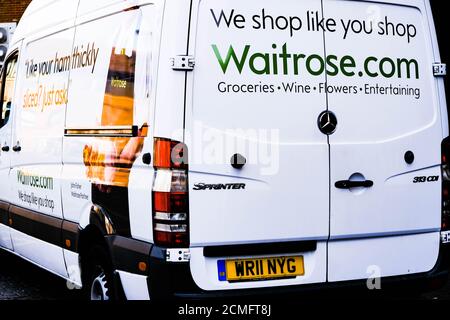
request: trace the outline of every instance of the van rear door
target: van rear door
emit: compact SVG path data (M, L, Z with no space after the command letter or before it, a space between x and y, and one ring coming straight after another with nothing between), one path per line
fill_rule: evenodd
M324 15L335 20L337 24L337 32L327 32L325 38L327 55L348 56L348 66L336 74L328 75L328 94L329 109L334 112L339 124L336 132L330 136L331 182L331 201L329 259L329 280L334 281L367 278L374 274L378 276L389 276L430 271L436 263L440 242L439 237L441 201L440 166L440 145L443 137L437 90L437 80L433 77L432 64L439 60L434 55L428 19L424 1L385 1L378 3L371 1L324 0Z
M194 71L187 76L186 141L189 147L190 215L191 266L194 279L201 288L208 290L295 284L326 281L326 244L329 234L329 154L327 138L317 127L318 116L326 109L326 95L318 92L319 83L326 81L324 74L317 71L314 75L306 70L305 57L310 57L310 68L316 70L321 68L320 62L324 56L323 32L307 32L305 16L309 11L314 18L322 15L320 1L283 0L283 6L272 0L245 1L231 0L203 0L194 2L192 14L190 54L195 56L196 64ZM317 241L317 250L303 253L305 258L305 275L294 279L238 283L220 282L217 273L217 259L203 257L203 248L210 246L289 242L307 240ZM246 163L239 169L232 166L232 159Z

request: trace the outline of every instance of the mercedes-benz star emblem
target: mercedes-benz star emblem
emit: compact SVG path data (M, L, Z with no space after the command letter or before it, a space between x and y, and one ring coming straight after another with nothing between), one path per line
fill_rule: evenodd
M320 114L318 121L318 125L320 130L323 134L330 135L334 133L336 131L338 123L336 115L333 112L329 111L325 111Z

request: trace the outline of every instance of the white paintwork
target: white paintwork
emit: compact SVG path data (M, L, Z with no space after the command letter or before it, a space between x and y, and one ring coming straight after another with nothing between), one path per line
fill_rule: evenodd
M436 59L433 55L430 34L422 1L408 1L408 7L384 3L375 5L382 22L387 15L392 22L405 21L417 25L417 36L409 43L404 39L390 37L351 35L347 41L352 41L352 46L343 46L341 33L327 33L325 39L327 52L339 55L352 55L358 62L369 56L417 59L419 67L419 79L394 78L351 78L343 76L328 77L328 85L399 85L420 88L421 92L420 100L410 96L328 94L329 109L337 115L339 122L338 130L330 137L331 193L330 240L358 237L365 238L393 233L399 234L418 233L417 238L421 239L423 232L439 231L441 220L441 183L412 183L416 176L440 176L442 128L438 100L439 94L431 68ZM439 242L422 242L420 246L411 245L409 251L396 246L396 239L392 238L391 247L396 253L396 259L390 261L388 254L380 263L402 275L406 267L417 272L427 272L436 261ZM324 13L327 17L364 20L374 6L374 2L359 2L340 0L324 0ZM333 188L334 181L349 179L355 173L361 174L367 179L374 181L374 187L358 192ZM358 259L381 260L371 249L357 252ZM404 161L404 153L409 150L413 151L416 159L411 166ZM342 269L342 261L330 259L329 271L332 275L335 268ZM421 258L419 263L412 269L407 262L411 255ZM333 242L329 242L329 256L335 256ZM347 278L354 277L353 269L349 268ZM412 242L415 236L409 236ZM423 255L424 251L431 254Z
M82 288L81 269L80 267L79 254L64 249L63 251L66 264L67 268L68 284L67 282L68 288L73 290Z
M14 43L23 39L26 37L34 37L38 35L45 36L52 33L52 31L57 30L59 31L68 28L73 27L78 5L78 0L33 0L30 4L23 15L14 35L13 42Z
M19 255L26 258L36 264L64 278L68 278L68 274L66 268L62 248L45 242L15 230L11 228L11 234L14 244L14 252Z
M187 114L187 132L192 135L190 154L191 213L190 220L192 246L307 239L326 239L328 235L328 148L326 136L317 131L317 117L326 107L325 95L314 94L306 98L282 93L274 95L256 94L252 95L222 94L217 91L218 82L239 83L277 82L278 76L259 77L246 71L241 74L234 67L224 75L215 57L211 46L215 43L224 57L231 43L239 53L247 42L261 50L270 50L273 42L265 40L273 38L277 44L289 43L289 50L323 54L323 36L301 32L290 40L288 35L269 30L264 37L250 29L239 31L241 36L236 38L235 29L217 28L211 15L210 8L219 13L221 8L233 8L249 17L259 6L278 14L297 11L303 12L309 7L320 11L320 3L316 1L285 1L281 7L274 1L254 1L250 2L203 0L195 10L192 35L196 37L191 54L196 57L196 68L188 80L193 82L193 93L189 96ZM198 183L246 183L246 191L210 192L196 192L191 189ZM256 154L249 154L251 150L268 150L279 151L278 170L264 175L264 165ZM249 164L239 171L230 167L230 159L236 151L248 158ZM279 129L279 141L271 142L268 137L253 137L250 131ZM214 147L222 151L221 158L205 159L206 149ZM231 138L238 146L249 145L249 148L225 150L222 142ZM242 129L241 133L234 136L226 132L230 129ZM204 137L209 135L215 137L205 145ZM284 76L284 81L295 81L295 77ZM305 76L305 81L314 81L312 76ZM302 45L308 43L307 49Z
M435 265L439 252L440 235L438 231L433 233L425 233L418 235L407 235L391 237L370 238L354 240L332 241L328 247L329 251L328 262L329 269L328 277L329 281L333 282L360 279L367 279L373 277L387 277L401 275L408 275L430 271Z
M0 181L4 182L8 181L10 172L11 164L11 150L8 152L3 152L1 149L2 147L7 146L12 147L12 141L11 136L15 113L16 111L15 104L14 100L11 109L10 119L7 124L0 128ZM0 246L8 249L13 251L13 246L10 233L8 226L0 225ZM3 201L8 203L11 196L11 185L8 183L0 183L0 200L4 200ZM20 43L14 46L9 48L12 52L20 48ZM19 69L17 65L17 72L19 72ZM16 86L17 82L13 85ZM2 103L0 100L0 104Z
M153 242L153 232L152 209L152 199L148 191L152 188L153 180L153 175L154 173L143 165L135 165L130 176L130 190L129 197L131 230L133 238L143 241ZM151 152L151 150L144 150L144 152Z
M11 147L11 132L14 118L15 108L11 108L11 113L10 118L7 124L0 128L0 181L6 181L8 180L11 163L10 164L11 158L11 152L3 152L1 149L2 147L7 146ZM10 194L10 184L0 183L0 200L8 201Z
M11 250L13 250L10 232L10 228L7 226L0 224L0 248L2 247Z
M117 272L119 273L121 281L127 300L135 301L150 300L150 296L148 290L147 281L147 277L126 272L118 270Z
M170 59L177 55L182 55L186 54L187 41L189 22L189 14L190 10L189 1L164 1L164 18L162 22L161 39L159 55L158 76L157 84L156 103L154 127L154 136L167 138L183 142L184 104L185 97L183 89L185 85L185 79L186 75L182 72L173 71L170 67Z
M42 104L43 98L51 89L67 91L69 78L67 72L55 73L50 76L30 75L25 68L34 64L55 58L48 56L48 52L58 52L59 56L71 54L74 34L74 28L54 33L44 38L36 38L31 36L24 41L21 53L21 69L17 79L15 124L12 134L13 145L18 144L22 147L21 152L12 152L11 157L11 172L9 181L12 187L12 192L10 202L15 205L61 219L64 219L63 214L61 197L62 147L66 107L64 102L60 104L53 103L47 107ZM62 249L54 250L53 246L45 242L29 237L24 242L24 237L16 232L12 232L12 239L15 250L20 254L26 256L31 252L35 253L31 259L60 274L60 270L66 269ZM45 177L45 186L33 186L28 179L20 179L20 176L29 177ZM38 94L40 103L31 105L29 103L31 94ZM38 252L52 251L52 259ZM28 201L31 197L36 200Z
M137 43L136 106L134 123L150 125L142 153L153 153L153 137L163 137L186 142L189 149L191 271L196 284L204 290L225 290L296 285L368 278L368 267L379 266L381 276L403 275L428 271L435 265L439 247L441 183L412 184L414 177L440 175L440 141L449 134L443 79L432 78L431 63L440 60L429 3L421 0L350 1L344 0L323 0L325 17L367 19L371 11L419 26L417 36L411 44L386 38L355 36L343 43L340 33L299 31L292 36L285 32L267 30L263 33L250 29L216 28L209 9L233 9L248 16L264 8L274 15L304 14L308 10L323 12L320 1L255 1L196 0L188 1L98 0L33 0L16 30L11 49L20 47L20 70L13 109L14 126L0 128L0 141L20 142L23 152L11 154L12 171L7 156L0 155L0 180L10 182L0 184L0 199L87 227L92 204L91 183L87 178L82 156L84 147L92 142L90 138L63 138L64 127L98 127L111 49L122 24L133 25L133 12L125 10L141 4L145 26ZM296 81L303 83L325 83L325 75L311 76L302 70L301 76L256 76L245 69L241 75L232 67L225 76L216 62L211 45L216 44L223 57L232 43L239 51L246 43L263 52L272 52L273 42L279 46L287 42L290 51L311 54L353 55L359 61L369 55L414 58L420 63L420 79L377 79L337 76L326 79L330 85L375 83L412 85L421 88L422 98L372 96L366 100L359 95L325 94L296 95L292 94L255 95L219 94L216 87L219 80L234 83ZM306 275L295 279L238 283L219 282L217 278L217 259L203 257L203 247L208 245L262 243L295 240L319 240L316 252L294 253L304 255ZM81 285L78 255L12 230L13 245L9 240L9 227L0 226L0 245L54 273ZM151 193L155 170L138 159L131 170L129 188L130 225L133 238L153 242ZM100 50L95 70L76 69L46 77L25 77L25 61L52 59L54 53L70 54L75 46L94 42ZM41 85L50 86L55 83L67 85L69 98L67 106L50 113L22 108L26 91ZM249 163L239 172L229 164L231 154L223 154L220 163L205 162L205 155L213 147L221 148L221 140L231 137L238 146L233 150L248 157ZM145 277L118 271L128 299L150 299ZM355 192L334 189L334 181L347 179L356 172L375 182L374 188ZM39 190L16 183L19 170L34 175L53 177L53 190ZM328 107L339 119L338 131L328 139L317 128L317 116ZM52 210L23 204L17 199L19 190L53 199L55 206ZM172 70L169 63L172 57L186 54L195 56L195 71L186 73ZM246 152L258 148L276 150L275 169L268 173L263 163ZM196 183L246 183L246 190L194 191ZM254 137L248 129L278 130L278 142L269 141L267 136ZM409 150L415 151L416 161L410 166L403 161L403 154ZM236 134L227 129L244 129ZM102 148L112 148L106 141Z
M85 216L88 222L92 206L91 184L84 178L86 170L79 162L71 163L66 159L63 169L61 185L62 194L67 194L68 196L62 199L63 208L71 208L69 209L65 209L64 214L65 219L71 221L80 223L84 229L88 224L81 224ZM65 145L66 147L74 147L67 143Z
M7 181L9 176L10 166L10 152L5 152L1 151L2 146L11 146L11 139L12 117L7 125L1 128L0 129L0 177L0 181ZM10 196L10 184L0 183L0 200L8 201Z

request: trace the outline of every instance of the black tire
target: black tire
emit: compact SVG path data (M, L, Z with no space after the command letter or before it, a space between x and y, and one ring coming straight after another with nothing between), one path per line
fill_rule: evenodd
M83 288L84 296L89 300L113 301L117 300L117 290L114 278L113 266L107 250L104 246L99 245L95 245L89 249L84 258L85 260L83 264Z

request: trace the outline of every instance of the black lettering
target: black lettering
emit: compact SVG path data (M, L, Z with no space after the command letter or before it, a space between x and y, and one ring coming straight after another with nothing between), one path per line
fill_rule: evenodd
M289 273L295 273L296 271L295 259L294 258L291 258L287 259L287 269Z
M244 272L244 262L242 261L236 261L235 263L236 275L240 277L243 277L245 275Z
M269 259L267 263L268 269L268 274L277 274L277 263L275 259Z
M272 16L268 15L266 15L265 10L264 8L262 11L262 13L263 29L267 29L267 21L269 21L270 25L270 29L274 30L275 28L274 24L274 20Z
M256 264L252 261L246 261L245 264L246 274L247 276L251 275L254 276L256 275L254 271L255 265Z
M213 9L210 9L216 24L219 29L223 19L228 28L230 26L233 19L234 13L234 9L233 9L227 19L226 15L222 9L219 18L217 18L215 13Z
M278 258L277 261L278 265L280 268L280 272L283 272L284 271L284 267L286 263L286 262L285 258Z
M262 26L260 21L259 20L260 16L259 15L255 15L252 17L253 23L254 21L253 29L257 30L261 29Z
M196 191L201 190L205 190L206 187L205 184L202 183L194 185L194 190Z

